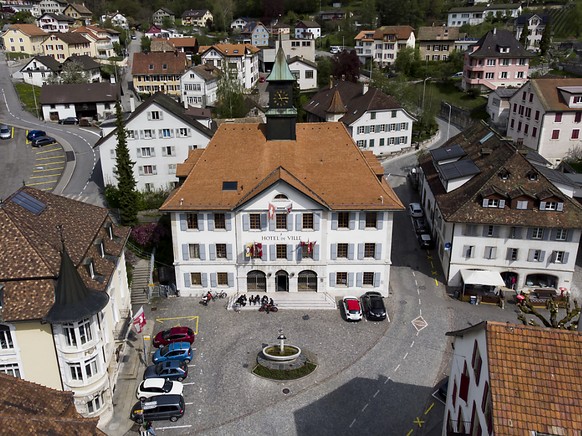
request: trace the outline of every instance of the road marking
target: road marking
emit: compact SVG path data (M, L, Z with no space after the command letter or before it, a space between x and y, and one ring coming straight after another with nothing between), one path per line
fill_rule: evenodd
M409 353L408 352L404 355L403 360L405 360L406 359Z
M175 429L186 428L190 428L193 426L191 425L182 425L180 426L174 426L158 427L157 430Z
M356 421L356 419L354 418L349 427L350 429Z
M91 133L97 136L101 137L102 136L98 133L87 129L81 128L78 129L86 132ZM80 135L76 134L76 136L82 137Z
M381 390L377 390L375 394L374 393L373 398L377 398L376 397L380 391Z
M418 286L418 283L416 279L413 281L415 282L415 286L419 287Z
M414 344L415 341L412 341L411 345L410 343L410 348L412 348Z
M46 174L48 175L31 176L30 179L39 179L52 178L56 177L56 178L60 177L60 174Z
M45 174L49 172L53 172L57 171L59 174L56 175L60 175L60 170L61 170L65 167L57 167L55 168L43 168L35 170L33 170L33 173Z
M192 405L195 403L193 402L186 402L183 404L188 405Z
M395 373L398 369L399 369L400 365L399 363L394 370Z
M192 316L173 317L169 318L156 318L155 321L160 323L162 324L166 321L181 320L185 319L187 320L191 320L195 321L195 328L193 329L196 336L198 334L199 318L199 316L192 315L194 316Z
M424 415L427 415L434 406L434 401L424 413Z
M419 428L421 428L425 421L419 419L421 418L417 417L413 422L415 424L419 426Z
M187 382L182 382L182 383L184 386L189 385L193 385L196 383L194 382L189 382L185 383Z
M417 294L420 295L420 290L421 289L417 288Z
M421 300L419 297L418 302L418 304L421 305Z
M428 324L421 315L413 320L412 319L412 323L415 328L418 332L422 330L427 327Z
M413 432L415 430L412 429L410 430L409 431L406 435L406 436L410 436Z
M389 377L385 380L384 384L387 384L389 380L390 382L391 378Z
M419 308L419 315L422 316L422 310L423 309Z
M435 278L434 281L435 279L435 284L437 288L439 286L439 282L438 279Z
M362 409L361 411L363 412L367 407L368 407L369 403L366 403Z

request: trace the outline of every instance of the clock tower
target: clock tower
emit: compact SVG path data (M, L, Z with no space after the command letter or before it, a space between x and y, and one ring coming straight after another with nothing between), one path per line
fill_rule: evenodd
M269 96L269 108L266 113L267 122L266 131L267 140L296 140L296 127L297 111L293 104L293 86L296 80L290 70L285 58L285 55L280 42L276 56L272 71L266 80L268 84L267 89Z

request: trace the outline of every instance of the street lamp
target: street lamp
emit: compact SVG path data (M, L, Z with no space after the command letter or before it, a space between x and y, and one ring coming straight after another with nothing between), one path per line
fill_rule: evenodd
M431 79L432 79L432 77L428 77L423 80L423 86L422 103L422 115L424 115L425 93L426 89L426 82Z
M443 101L443 103L449 107L449 112L447 130L447 142L449 139L450 126L451 118L452 106L448 103Z

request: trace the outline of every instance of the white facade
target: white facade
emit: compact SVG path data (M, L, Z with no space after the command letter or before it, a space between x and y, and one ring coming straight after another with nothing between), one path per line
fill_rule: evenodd
M298 39L316 39L321 37L321 27L317 26L318 27L306 27L300 26L302 27L296 27L295 30L295 38Z
M218 79L215 78L208 80L204 78L194 70L190 69L185 72L181 77L180 82L180 88L182 93L181 98L182 102L189 106L204 108L209 105L213 105L217 102Z
M210 139L207 133L197 129L195 124L190 124L180 117L165 109L154 101L149 106L142 110L138 109L126 122L127 140L131 160L135 162L134 169L134 176L137 182L136 188L141 191L147 190L168 189L174 187L178 180L176 176L176 165L185 161L190 149L205 148ZM99 145L99 149L104 183L116 185L117 181L114 172L116 161L115 149L117 144L116 134L112 133L106 136Z
M12 74L14 78L21 78L24 82L35 86L42 87L45 82L50 78L54 76L54 72L41 62L34 58L26 64L19 72L19 77L16 76L16 73Z
M474 26L483 23L488 16L496 17L500 16L504 18L517 18L522 12L522 8L519 4L513 5L495 5L493 4L489 6L474 6L454 8L449 11L448 14L447 25L451 27L460 27L466 24Z
M236 30L241 31L248 25L249 21L243 18L238 18L231 22L230 27L232 30Z
M315 89L317 89L317 66L310 63L307 63L300 59L296 59L289 62L289 67L291 71L297 80L297 82L301 91Z
M311 62L315 62L315 40L283 39L280 42L283 49L289 58L300 57ZM261 51L262 60L263 64L267 64L274 63L279 44L279 40L275 40L275 48L269 48L265 47Z
M73 19L60 19L51 14L44 13L37 21L37 26L45 31L49 33L54 32L59 32L64 33L69 32Z
M112 25L123 29L129 29L128 21L126 17L118 12L117 13L110 15L102 15L100 20L102 24L103 23L104 23L108 20L110 20Z
M42 104L42 112L44 120L57 121L69 117L77 117L76 107L74 103L64 103L60 104ZM114 103L110 102L95 102L96 114L99 120L106 118L114 113Z
M236 55L225 54L213 47L205 52L202 56L202 63L214 66L220 69L224 68L228 68L237 73L238 81L245 90L251 90L257 82L259 77L259 60L258 51L255 47L246 45L238 44L240 45L227 45L233 48L232 53Z
M63 14L64 10L68 4L67 2L61 2L53 0L41 0L38 4L39 9L44 13L50 13Z
M372 59L375 64L382 68L393 64L397 57L399 50L406 48L415 48L416 38L414 33L414 29L409 26L389 26L375 30L362 30L355 38L355 49L361 62L365 63L367 59Z
M287 291L291 293L301 291L328 292L334 295L360 294L373 290L388 295L393 217L391 212L340 212L323 210L321 206L281 181L252 199L243 208L233 211L212 211L185 213L172 212L172 229L177 285L182 295L200 295L207 290L219 288L231 293L240 292L264 292ZM270 204L276 206L274 217L270 220L267 213Z
M527 19L529 35L527 36L527 40L526 49L535 51L539 52L539 45L543 35L546 25L543 18L537 15L538 14L534 14ZM515 23L515 36L517 40L520 40L522 33L524 29L524 25Z

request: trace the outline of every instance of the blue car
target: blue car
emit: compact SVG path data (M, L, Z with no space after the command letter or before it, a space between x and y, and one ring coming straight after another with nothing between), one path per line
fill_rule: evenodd
M174 342L157 350L153 357L153 363L157 364L158 363L170 360L178 361L182 361L188 364L192 359L192 350L189 342Z
M39 137L46 136L47 136L46 132L41 130L30 130L29 132L28 130L27 137L26 135L27 140L31 141Z
M162 378L171 380L182 381L188 376L188 367L185 362L168 360L154 365L148 366L145 371L143 377L144 380L150 378Z

